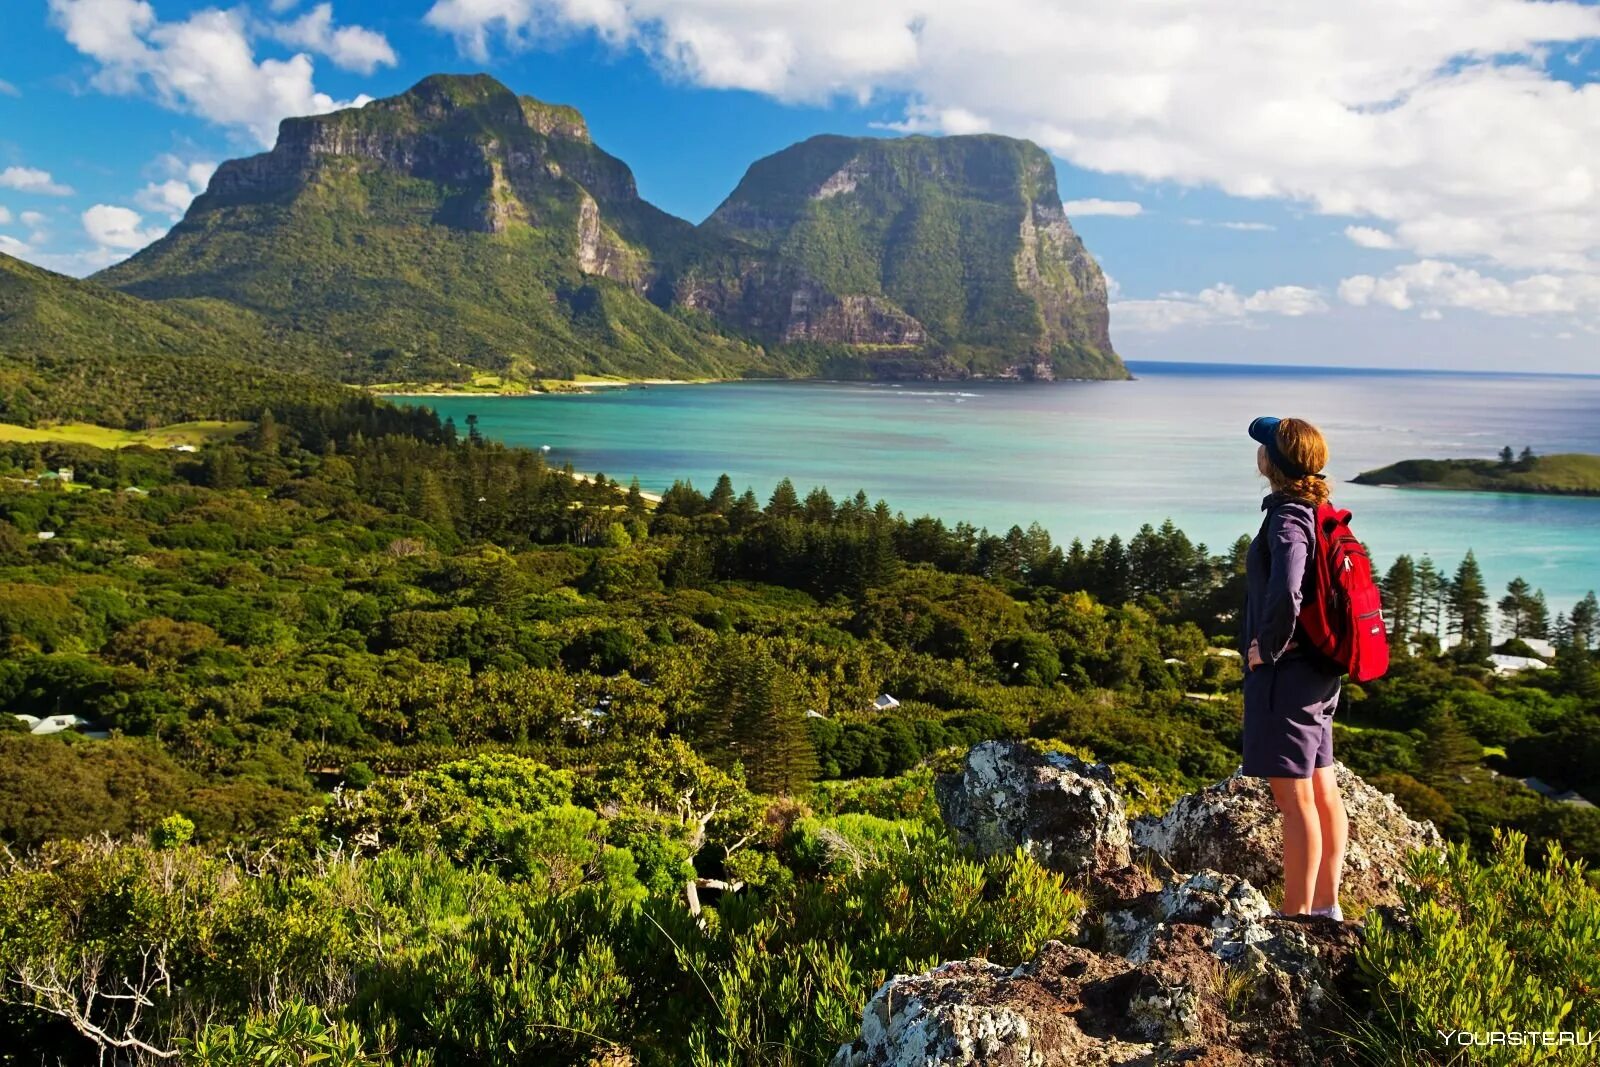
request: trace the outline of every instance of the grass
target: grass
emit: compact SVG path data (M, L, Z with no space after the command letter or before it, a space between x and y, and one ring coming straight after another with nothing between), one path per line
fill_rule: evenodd
M1361 484L1465 490L1577 495L1600 495L1600 456L1576 453L1567 453L1536 457L1527 462L1519 461L1509 465L1486 459L1408 460L1358 475L1354 480Z
M204 420L178 423L143 431L133 431L77 422L35 427L27 427L0 422L0 442L15 443L52 443L73 444L105 449L141 446L160 449L183 445L201 446L233 439L251 428L253 423L246 421Z

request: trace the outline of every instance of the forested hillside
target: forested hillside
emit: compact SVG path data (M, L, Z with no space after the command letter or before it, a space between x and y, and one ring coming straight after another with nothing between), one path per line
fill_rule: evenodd
M1040 528L994 533L896 514L888 504L783 485L765 501L731 484L674 487L656 507L635 490L546 468L540 454L495 446L422 413L363 402L252 415L251 431L194 453L42 443L0 444L1 725L0 940L0 1063L183 1060L208 1064L291 1062L821 1064L859 1028L861 1005L887 976L977 954L1011 967L1052 937L1072 938L1096 903L1078 886L1021 854L976 862L950 841L931 799L932 778L980 739L1015 737L1109 762L1135 811L1156 811L1237 767L1240 717L1234 611L1241 598L1243 545L1210 552L1168 525L1105 541L1058 545ZM1339 758L1465 847L1450 875L1420 885L1429 921L1374 942L1363 1048L1384 1063L1422 1026L1470 1003L1479 980L1446 920L1517 870L1496 830L1519 829L1582 925L1584 884L1546 844L1591 862L1600 855L1600 815L1524 788L1526 774L1594 797L1600 687L1594 602L1540 625L1533 589L1508 591L1503 618L1529 639L1547 633L1558 648L1552 669L1498 677L1485 666L1493 608L1471 562L1397 562L1387 589L1401 638L1390 677L1349 693L1336 726ZM1573 964L1579 929L1541 927L1533 894L1495 903L1518 939L1513 978L1534 990ZM1567 1021L1594 1022L1596 987L1566 978ZM83 720L50 736L29 729L56 714Z

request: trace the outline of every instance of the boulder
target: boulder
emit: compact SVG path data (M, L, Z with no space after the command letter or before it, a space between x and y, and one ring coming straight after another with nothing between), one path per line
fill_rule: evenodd
M1228 939L1219 957L1215 930L1185 922L1162 923L1143 961L1049 941L1031 961L1012 970L979 959L947 964L919 976L896 976L880 988L865 1007L860 1037L838 1049L831 1067L1046 1067L1050 1065L1101 1067L1180 1063L1210 1067L1278 1067L1285 1064L1317 1065L1341 1062L1336 1048L1314 1035L1338 1010L1340 975L1350 972L1349 955L1359 936L1351 928L1326 920L1246 919L1260 934L1254 940Z
M1125 866L1129 861L1129 836L1124 806L1108 765L1088 763L1062 753L1043 753L1018 742L988 741L971 748L960 772L937 778L936 794L942 816L957 841L987 856L1022 848L1042 865L1062 873L1075 874Z
M1179 799L1165 815L1139 818L1130 826L1133 844L1157 854L1179 871L1210 870L1236 876L1262 887L1281 879L1281 820L1265 779L1237 775ZM1410 820L1389 794L1381 793L1339 763L1334 765L1350 823L1350 837L1340 896L1347 907L1398 904L1398 886L1408 854L1417 849L1442 850L1442 839L1431 822Z
M1170 925L1179 923L1207 929L1213 933L1212 952L1232 943L1247 943L1270 936L1259 923L1273 913L1272 907L1260 891L1244 879L1208 870L1173 878L1160 889L1145 894L1121 907L1107 909L1099 919L1100 947L1137 963L1148 961L1162 932Z

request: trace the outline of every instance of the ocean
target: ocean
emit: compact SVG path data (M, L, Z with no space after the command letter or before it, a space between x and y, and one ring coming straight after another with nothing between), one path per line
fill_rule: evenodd
M1132 382L1000 383L866 383L774 382L608 388L581 395L414 397L464 426L467 414L476 414L484 436L511 444L548 449L549 460L660 491L682 478L707 491L723 472L764 499L780 479L790 477L801 493L822 484L838 499L861 490L910 516L929 514L997 531L1038 522L1060 543L1136 530L1169 519L1217 552L1258 527L1265 482L1254 470L1254 445L1244 433L1251 418L1264 414L1310 418L1329 438L1335 500L1353 512L1352 524L1383 569L1399 554L1426 555L1450 572L1471 548L1496 596L1515 575L1544 590L1555 612L1600 586L1600 499L1379 488L1347 484L1356 473L1407 458L1493 457L1502 448L1600 453L1600 377L1454 373L1131 362Z

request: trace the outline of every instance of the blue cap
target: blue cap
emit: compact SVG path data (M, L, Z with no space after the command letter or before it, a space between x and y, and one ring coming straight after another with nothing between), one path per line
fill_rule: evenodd
M1248 429L1249 436L1264 446L1274 465L1285 474L1291 477L1303 477L1313 472L1307 471L1284 455L1280 449L1277 440L1277 430L1282 420L1276 417L1262 416L1253 420Z

